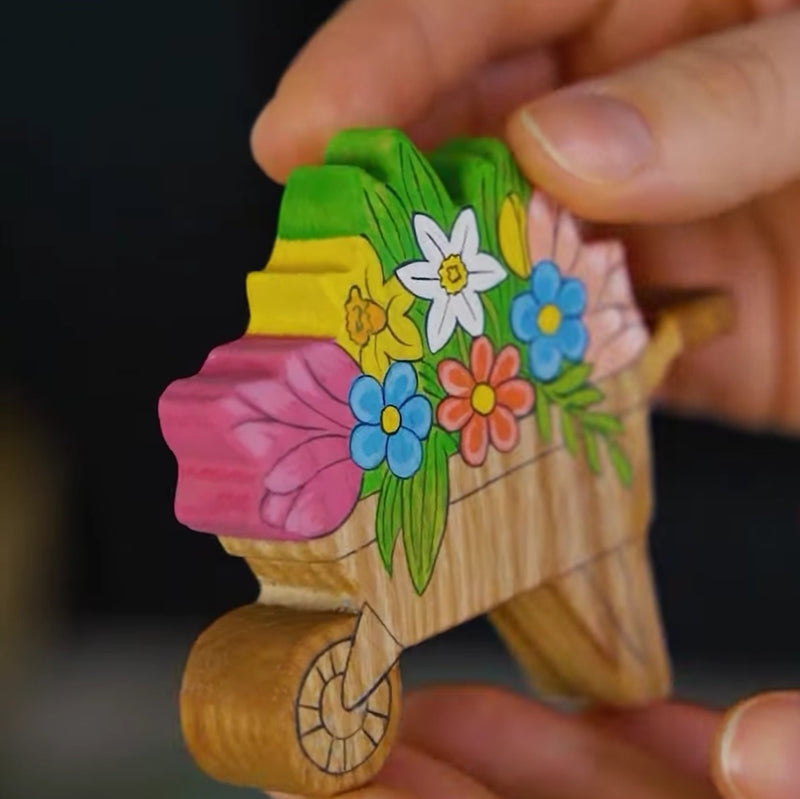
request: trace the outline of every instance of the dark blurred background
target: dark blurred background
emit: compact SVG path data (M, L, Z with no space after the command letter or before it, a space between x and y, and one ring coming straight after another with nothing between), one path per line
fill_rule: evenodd
M196 772L181 748L175 700L183 659L198 630L228 608L253 600L256 586L243 563L225 555L213 537L189 532L172 517L175 464L160 435L155 402L169 380L196 372L209 348L242 334L246 321L244 275L264 265L272 245L280 192L251 162L248 129L294 53L337 4L330 2L255 0L119 3L49 0L14 4L3 24L2 228L0 476L0 796L137 796L245 796L211 783ZM654 422L658 513L653 532L653 553L680 694L722 704L756 689L800 683L800 534L800 443L657 416ZM406 655L406 683L462 678L490 680L522 688L519 676L485 622L473 622Z

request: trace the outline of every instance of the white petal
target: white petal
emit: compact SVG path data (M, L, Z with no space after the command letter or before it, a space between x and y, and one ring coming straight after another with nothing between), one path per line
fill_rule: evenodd
M430 300L445 293L441 285L437 267L426 261L417 261L398 267L395 274L401 284L410 292L417 297Z
M483 333L484 327L484 309L479 295L468 288L458 294L453 296L453 305L457 321L468 333L474 337L479 336Z
M432 303L428 311L426 330L429 350L433 353L437 352L448 342L456 328L456 322L455 301L459 295L447 295L444 291L441 296L436 298Z
M459 214L453 226L450 241L451 254L457 254L462 256L462 261L473 257L478 253L479 245L479 235L477 219L474 209L466 206Z
M421 213L415 213L413 219L413 225L418 245L424 257L430 262L438 267L442 260L448 255L452 254L449 240L446 234L431 217Z
M504 280L507 274L500 262L492 256L485 253L479 253L464 261L468 272L468 288L476 292L481 292L489 290Z

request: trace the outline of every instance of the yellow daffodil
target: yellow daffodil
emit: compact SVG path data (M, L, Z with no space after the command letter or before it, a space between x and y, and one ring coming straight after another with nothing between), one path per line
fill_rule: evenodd
M512 193L507 195L501 207L498 224L499 240L502 254L509 268L521 278L526 279L530 275L531 267L528 251L526 229L526 212L521 200L517 194Z
M421 359L423 352L421 336L416 326L407 316L415 299L394 276L385 282L376 252L365 238L356 236L318 240L279 240L265 270L248 275L248 294L251 316L248 332L252 334L322 337L332 338L356 360L364 373L382 379L392 361L411 361Z

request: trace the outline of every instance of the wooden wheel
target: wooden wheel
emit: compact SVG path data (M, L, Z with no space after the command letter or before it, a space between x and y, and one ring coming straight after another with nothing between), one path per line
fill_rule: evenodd
M181 712L184 735L188 747L200 767L217 780L264 790L319 796L333 795L365 784L377 773L389 752L397 730L400 702L399 668L395 665L361 704L348 711L342 701L342 684L357 619L355 615L330 612L304 612L283 608L252 605L233 611L217 621L200 636L189 656L181 692Z
M359 705L350 711L343 706L342 691L347 660L351 647L351 640L341 640L322 651L309 667L301 686L296 707L296 727L303 751L316 766L327 774L344 774L355 769L375 754L385 737L388 729L392 707L392 684L385 676L371 694Z

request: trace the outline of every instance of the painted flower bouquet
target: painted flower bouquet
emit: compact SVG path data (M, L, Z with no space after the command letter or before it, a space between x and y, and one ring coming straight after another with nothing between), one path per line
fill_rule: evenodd
M633 300L622 249L617 243L583 243L574 219L524 182L506 148L494 139L458 140L424 158L399 131L346 131L331 142L324 166L297 169L287 184L275 247L266 269L248 276L251 324L244 338L215 351L215 374L239 375L241 361L258 357L268 365L261 380L239 383L223 403L229 429L254 466L253 515L238 529L253 537L300 540L332 533L343 524L358 501L376 495L375 532L380 557L389 573L400 535L413 588L422 594L430 580L447 523L450 473L457 459L464 468L481 468L491 450L508 453L518 445L521 424L535 424L542 440L549 441L557 423L566 448L597 473L609 463L624 484L631 481L631 466L618 440L623 428L619 418L596 408L605 398L597 383L635 360L647 342L647 331Z

